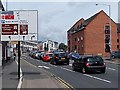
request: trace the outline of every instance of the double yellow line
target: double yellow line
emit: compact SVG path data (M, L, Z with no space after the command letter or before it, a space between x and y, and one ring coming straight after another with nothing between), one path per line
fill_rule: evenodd
M65 86L65 87L70 89L71 90L75 90L74 87L73 87L68 83L59 77L57 77L53 74L50 75L53 75L55 78L56 79ZM30 63L25 60L24 59L25 62L32 66L36 68L38 68L38 67Z

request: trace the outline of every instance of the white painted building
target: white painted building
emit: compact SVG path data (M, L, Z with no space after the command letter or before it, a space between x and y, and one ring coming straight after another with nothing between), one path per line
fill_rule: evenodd
M48 40L44 42L43 43L42 47L43 51L49 51L58 49L58 42L52 41L53 40Z
M21 41L21 47L22 51L26 51L29 50L29 51L33 50L37 50L39 48L37 47L38 43L33 41Z

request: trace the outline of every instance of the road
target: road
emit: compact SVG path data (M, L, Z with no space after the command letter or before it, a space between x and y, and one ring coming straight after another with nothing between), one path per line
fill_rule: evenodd
M98 73L94 73L82 74L81 72L77 72L72 70L72 62L68 65L52 65L48 62L43 62L40 60L34 59L27 55L23 55L21 58L32 65L33 65L39 68L42 68L48 71L53 74L57 77L64 81L67 84L71 87L74 88L111 88L113 90L113 88L118 88L119 84L118 86L119 82L117 81L119 81L118 74L119 72L118 71L119 65L108 63L106 63L107 69L106 68L106 73L104 74Z

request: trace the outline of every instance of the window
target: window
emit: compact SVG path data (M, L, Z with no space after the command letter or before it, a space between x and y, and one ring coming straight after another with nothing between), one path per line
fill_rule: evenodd
M81 35L81 40L82 42L83 38Z
M105 43L109 43L109 39L105 39Z
M117 45L118 50L119 49L119 45Z
M105 34L110 34L110 30L105 30Z
M77 38L75 38L75 41L77 41Z
M74 49L76 50L77 49L77 45L75 45Z
M110 48L109 44L106 44L105 47L105 52L110 52Z
M119 43L119 39L117 39L118 44Z
M110 26L106 25L108 26L105 26L105 30L110 30Z
M105 35L105 39L110 39L110 35Z

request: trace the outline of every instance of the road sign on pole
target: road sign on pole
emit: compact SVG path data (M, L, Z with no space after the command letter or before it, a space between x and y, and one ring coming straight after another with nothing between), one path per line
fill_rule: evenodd
M16 10L14 11L2 11L1 15L1 19L2 29L1 41L10 41L11 38L11 41L20 41L27 40L31 41L31 37L33 42L34 41L37 41L38 25L38 11L36 10ZM33 36L35 37L33 38L32 38Z
M1 21L0 19L2 26L1 24L2 28L1 41L18 41L18 79L20 79L20 58L21 54L20 49L20 41L28 40L37 41L38 28L37 24L38 26L38 11L36 10L21 10L23 11L19 10L20 11L16 10L18 11L2 11L1 16L0 14L1 19Z

